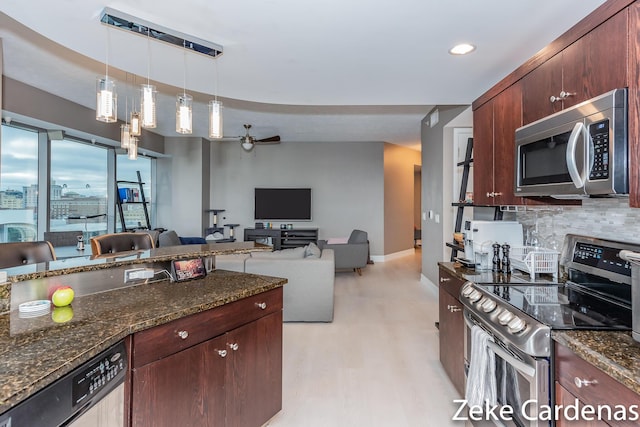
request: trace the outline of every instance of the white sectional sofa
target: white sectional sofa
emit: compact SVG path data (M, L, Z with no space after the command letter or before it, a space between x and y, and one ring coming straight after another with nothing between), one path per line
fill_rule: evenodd
M333 250L329 249L321 251L314 244L310 247L299 248L270 252L255 252L248 254L218 255L215 259L215 268L220 269L286 278L288 282L284 287L284 297L283 320L287 322L329 322L333 321L335 263Z

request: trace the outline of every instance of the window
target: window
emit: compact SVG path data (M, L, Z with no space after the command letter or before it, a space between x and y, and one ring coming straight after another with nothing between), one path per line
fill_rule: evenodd
M2 133L0 151L0 242L33 241L37 239L38 183L38 132L2 125L1 129Z
M107 163L108 150L103 147L86 144L66 139L51 141L50 182L50 231L69 231L82 230L85 236L85 241L94 236L107 233L107 208L108 204L107 191L108 180Z
M153 224L152 183L155 163L153 157L139 156L137 160L131 160L125 155L116 155L113 147L93 143L71 135L64 135L64 139L48 139L57 133L13 121L10 125L3 124L1 128L0 151L0 243L41 240L45 231L82 231L86 244L92 236L121 230L121 223L117 209L113 184L115 180L138 181L137 172L141 175L150 220ZM146 219L141 204L125 206L125 219L130 227L146 226ZM49 179L49 191L38 190Z
M119 181L127 181L138 182L138 177L137 172L139 171L142 182L144 183L143 188L149 216L151 221L152 211L152 159L146 157L138 156L137 160L130 160L126 154L116 156L116 179ZM127 205L123 205L123 214L127 228L134 228L144 226L146 227L146 220L143 207L139 204L131 204ZM116 231L122 231L121 220L118 212L116 212Z

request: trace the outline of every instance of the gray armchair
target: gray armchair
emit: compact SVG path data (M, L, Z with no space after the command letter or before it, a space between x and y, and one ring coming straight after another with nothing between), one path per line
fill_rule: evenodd
M366 267L369 257L369 250L368 235L365 231L359 230L353 230L347 242L343 243L329 244L327 240L319 240L318 245L322 250L327 249L333 249L335 258L335 269L352 269L362 276L362 268Z

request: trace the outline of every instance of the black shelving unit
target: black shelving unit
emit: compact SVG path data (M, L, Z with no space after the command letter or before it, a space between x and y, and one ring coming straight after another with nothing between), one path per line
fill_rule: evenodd
M456 219L454 227L454 232L459 233L462 228L462 222L465 208L473 207L472 203L463 202L466 198L466 197L470 168L473 162L472 154L473 148L473 138L468 138L464 161L457 163L458 167L463 166L463 172L461 180L459 198L459 202L452 203L452 206L457 207L456 215ZM452 241L445 245L451 248L451 252L450 261L454 261L459 251L464 251L464 247L460 245L452 238Z
M454 229L456 233L461 232L462 228L462 222L465 208L476 207L482 207L476 204L463 202L466 198L466 197L470 168L473 162L472 154L473 148L473 138L468 138L465 156L465 160L456 164L463 167L463 172L460 189L459 202L452 203L452 206L457 207L456 218ZM454 261L458 254L458 252L464 252L464 246L457 243L453 238L451 242L446 243L446 246L451 248L451 252L450 261ZM494 221L502 220L503 214L499 206L492 206L494 209Z
M148 203L146 199L143 186L146 183L142 182L140 171L136 171L138 180L136 181L116 180L116 194L117 206L120 217L122 231L131 231L143 229L150 230L151 228L148 210ZM145 224L140 224L134 227L127 227L125 219L123 206L128 205L137 205L144 211ZM121 190L125 191L121 194Z

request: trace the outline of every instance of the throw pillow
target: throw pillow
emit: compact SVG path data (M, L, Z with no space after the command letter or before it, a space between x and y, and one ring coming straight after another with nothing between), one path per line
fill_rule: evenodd
M261 252L263 251L256 252L252 252L251 255L252 258L261 259L303 259L305 255L305 247L298 247L296 248L286 249L277 251L269 252Z
M305 258L320 258L321 254L321 250L320 249L315 243L312 242L305 246Z

